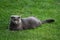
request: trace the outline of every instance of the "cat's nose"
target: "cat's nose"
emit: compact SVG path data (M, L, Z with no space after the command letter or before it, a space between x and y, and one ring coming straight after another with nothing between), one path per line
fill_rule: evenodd
M17 19L14 19L14 21L17 21Z

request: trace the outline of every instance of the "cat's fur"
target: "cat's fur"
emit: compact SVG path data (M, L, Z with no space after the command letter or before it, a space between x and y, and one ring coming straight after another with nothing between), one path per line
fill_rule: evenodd
M42 21L38 19L35 17L22 18L16 15L17 16L14 15L12 16L11 17L9 29L12 30L19 30L30 29L35 28L43 24L48 23L54 22L54 19L49 19Z

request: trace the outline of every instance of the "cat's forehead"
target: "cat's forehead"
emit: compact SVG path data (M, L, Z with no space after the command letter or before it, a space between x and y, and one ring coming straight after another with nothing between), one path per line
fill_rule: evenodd
M11 15L11 17L19 17L21 16L15 15Z

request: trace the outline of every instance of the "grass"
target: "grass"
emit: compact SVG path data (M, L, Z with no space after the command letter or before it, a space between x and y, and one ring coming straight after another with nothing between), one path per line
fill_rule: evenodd
M60 0L0 0L0 40L60 40ZM47 18L51 18L55 19L55 22L50 24L45 24L35 29L28 30L18 31L13 32L8 30L7 28L9 25L9 23L10 15L14 15L12 14L17 15L22 15L22 17L34 16L42 20L49 19ZM31 15L31 13L32 13L32 14Z

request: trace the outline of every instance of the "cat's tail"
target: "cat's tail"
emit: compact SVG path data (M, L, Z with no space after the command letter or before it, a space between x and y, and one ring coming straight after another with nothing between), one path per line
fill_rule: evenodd
M48 19L43 21L42 20L42 24L49 23L55 22L55 20L53 19Z

